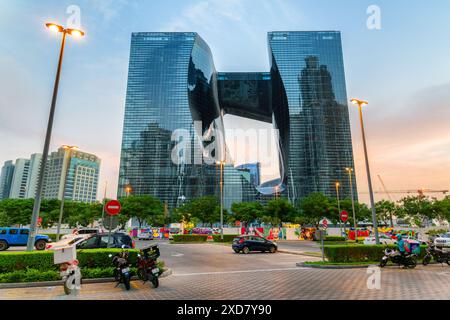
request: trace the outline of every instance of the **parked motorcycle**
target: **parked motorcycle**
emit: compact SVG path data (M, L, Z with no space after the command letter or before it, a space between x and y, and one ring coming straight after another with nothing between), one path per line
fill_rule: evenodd
M114 256L111 253L109 256L112 260L115 267L114 272L114 277L117 282L116 287L123 283L125 286L126 290L130 290L131 271L130 268L131 264L129 262L129 252L125 250L125 246L122 246L122 251Z
M403 253L405 254L400 253L399 251L394 249L386 248L384 251L384 255L382 259L381 258L380 267L382 268L386 266L388 262L388 261L392 261L393 263L406 268L415 268L417 265L417 255L408 253Z
M435 261L442 264L445 262L449 265L450 265L450 252L446 251L445 252L442 248L438 248L435 244L430 242L428 247L426 249L426 254L424 257L422 262L425 267L427 265L432 261L433 257Z
M157 259L160 255L159 249L157 245L141 250L138 255L137 264L137 275L144 283L148 281L152 283L153 287L156 288L159 286L159 277L161 274L161 270L157 266Z
M64 291L66 295L70 295L74 289L79 290L81 287L81 272L78 266L78 260L76 260L66 263L60 264L60 274L62 278L63 282Z

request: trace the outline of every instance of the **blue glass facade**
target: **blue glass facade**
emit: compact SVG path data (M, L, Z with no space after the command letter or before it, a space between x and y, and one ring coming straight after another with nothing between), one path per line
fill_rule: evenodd
M218 73L215 68L211 51L202 38L196 33L132 33L118 195L125 196L127 187L135 195L150 194L156 196L171 207L176 207L186 200L205 195L219 195L219 173L211 158L222 159L220 155L213 152L207 154L208 144L198 137L210 138L217 143L217 150L226 150L226 144L214 137L214 133L224 134L222 116L226 113L273 123L280 133L279 140L281 177L279 189L293 202L312 192L322 192L330 196L335 196L335 182L340 181L343 186L343 197L349 196L345 167L354 167L349 121L340 32L270 32L268 36L271 72L235 73ZM177 151L178 163L173 163L172 152L180 140L174 139L173 133L181 129L189 133L190 152ZM204 161L196 162L199 153ZM193 121L202 121L198 127ZM249 189L246 193L251 194L255 191ZM240 199L249 199L245 194ZM231 179L228 181L238 181L243 179Z
M313 192L321 192L331 197L336 196L335 182L339 181L342 186L342 196L350 199L350 190L345 167L354 167L351 133L349 119L340 31L324 31L322 32L269 32L268 37L273 85L273 108L276 126L280 131L280 136L283 158L282 178L287 187L286 194L293 202ZM356 184L354 190L356 195Z

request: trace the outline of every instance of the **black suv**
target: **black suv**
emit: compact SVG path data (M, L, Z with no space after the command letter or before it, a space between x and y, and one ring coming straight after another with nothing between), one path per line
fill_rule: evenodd
M124 233L120 233L112 233L111 236L110 244L108 247L108 237L109 237L108 233L100 233L96 234L89 238L81 242L76 245L77 249L90 249L113 248L122 248L122 245L129 249L131 248L135 248L135 244L131 237Z

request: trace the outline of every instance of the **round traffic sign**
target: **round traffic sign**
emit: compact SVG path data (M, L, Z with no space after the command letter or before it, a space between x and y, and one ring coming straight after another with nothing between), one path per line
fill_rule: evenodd
M327 229L328 227L328 222L325 218L322 222L322 224L323 228Z
M121 205L119 201L115 200L110 200L105 206L105 210L108 214L112 216L117 215L119 214L121 209Z
M344 223L348 221L349 216L348 212L344 211L343 210L340 214L340 218L343 223L344 221Z

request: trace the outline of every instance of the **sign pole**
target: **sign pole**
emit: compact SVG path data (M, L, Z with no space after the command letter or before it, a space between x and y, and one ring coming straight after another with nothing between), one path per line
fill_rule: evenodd
M112 221L112 215L109 215L109 225L108 240L108 248L110 247L111 243L111 237Z
M323 262L325 262L324 253L324 232L322 228L321 231L321 238L322 254L322 258Z

